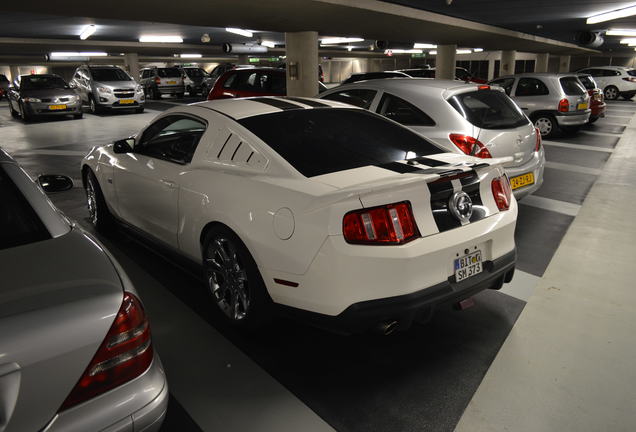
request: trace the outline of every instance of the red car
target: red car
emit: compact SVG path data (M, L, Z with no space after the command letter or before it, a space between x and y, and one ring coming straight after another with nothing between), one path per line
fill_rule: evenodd
M590 105L591 113L589 123L593 123L601 117L605 117L606 105L604 98L603 92L597 85L591 75L585 74L578 74L577 76L588 92L590 96Z
M286 70L281 68L258 67L254 68L238 68L230 70L221 75L215 83L207 98L209 100L229 98L254 97L259 96L282 96L286 95ZM317 94L326 88L323 83L317 82Z

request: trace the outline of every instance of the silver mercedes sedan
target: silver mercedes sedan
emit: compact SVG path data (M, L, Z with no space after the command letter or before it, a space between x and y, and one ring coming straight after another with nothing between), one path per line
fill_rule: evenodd
M159 357L153 350L148 319L138 295L122 268L95 238L72 223L54 207L41 190L6 152L0 149L0 321L0 432L40 431L44 432L115 431L158 431L163 421L168 404L168 385ZM53 192L72 188L72 180L62 176L41 176L38 181L42 189Z
M515 196L518 200L536 190L542 185L545 160L540 134L530 120L502 89L482 84L467 84L452 80L442 80L422 78L391 78L364 81L338 86L320 94L319 98L340 101L371 110L408 127L431 140L447 151L485 158L509 157L510 161L503 165L509 179Z

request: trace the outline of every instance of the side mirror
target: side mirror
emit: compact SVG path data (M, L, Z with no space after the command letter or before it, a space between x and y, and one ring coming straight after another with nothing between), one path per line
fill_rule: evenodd
M118 154L129 153L133 152L133 148L135 144L135 139L133 138L129 138L120 140L114 142L113 149L114 153Z
M72 180L70 177L62 175L40 175L37 179L38 183L44 191L46 193L54 193L66 191L72 189L74 185Z

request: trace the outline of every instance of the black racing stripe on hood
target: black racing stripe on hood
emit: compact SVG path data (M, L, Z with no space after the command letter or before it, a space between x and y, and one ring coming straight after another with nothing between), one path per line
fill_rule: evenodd
M416 166L398 162L389 162L391 163L380 164L375 166L402 174L406 173L421 172L425 170Z
M297 102L316 108L331 108L331 106L327 104L313 100L299 97L292 97L288 96L284 98L290 100Z
M432 167L436 167L445 165L449 165L449 163L425 157L418 157L413 159L409 159L409 160L413 160L423 165L426 165Z
M296 104L290 103L286 101L281 99L273 98L258 97L256 98L251 98L247 100L258 102L278 108L285 111L290 110L305 109L305 108Z

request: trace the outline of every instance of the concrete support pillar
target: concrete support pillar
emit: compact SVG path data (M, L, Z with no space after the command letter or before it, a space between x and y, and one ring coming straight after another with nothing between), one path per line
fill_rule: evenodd
M249 58L248 54L239 54L238 57L238 64L241 65L248 65L249 63Z
M550 53L541 53L537 55L535 63L535 70L533 70L537 73L544 73L548 72L549 54Z
M318 33L315 31L306 31L304 32L289 32L285 33L286 50L286 75L287 95L292 96L314 97L318 92Z
M124 57L125 66L128 72L135 80L139 80L139 71L140 71L138 53L126 53Z
M515 69L516 51L512 50L507 51L502 51L501 57L500 70L500 76L515 74Z
M559 73L565 73L570 72L570 62L571 58L568 54L568 56L560 56L559 67Z
M19 68L16 66L10 66L10 76L11 74L10 81L12 82L16 80L18 78L19 74Z
M449 79L451 80L455 78L456 58L456 53L457 45L453 44L454 45L438 45L437 49L435 79Z
M495 75L495 59L489 59L488 62L488 69L487 80L489 81L494 79L495 78L494 73Z

